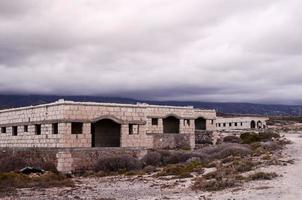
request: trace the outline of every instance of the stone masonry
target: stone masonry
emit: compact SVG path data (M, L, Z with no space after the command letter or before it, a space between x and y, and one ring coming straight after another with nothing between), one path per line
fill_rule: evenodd
M179 146L179 141L183 141L188 146L194 149L195 143L195 131L209 131L222 130L225 128L234 129L239 128L238 124L245 123L241 128L250 128L252 122L255 121L255 127L259 127L261 121L261 128L265 128L265 119L240 118L236 119L226 118L216 118L216 114L215 110L211 110L195 109L190 106L185 107L175 106L165 106L142 104L122 104L106 103L76 102L60 100L56 102L42 105L0 110L0 147L51 147L62 148L85 147L133 147L156 148L172 148L172 143ZM223 127L224 123L228 124L233 123L238 123L237 126L229 126ZM58 155L63 158L68 155Z
M215 110L196 110L192 107L156 106L158 105L137 104L89 103L84 103L60 100L53 103L41 105L2 110L0 112L0 147L140 147L153 148L154 144L154 135L159 135L168 134L173 136L175 134L185 134L189 138L189 145L194 149L195 142L195 138L194 134L195 128L194 120L198 117L203 119L205 124L209 124L209 129L213 129L215 124L216 114Z

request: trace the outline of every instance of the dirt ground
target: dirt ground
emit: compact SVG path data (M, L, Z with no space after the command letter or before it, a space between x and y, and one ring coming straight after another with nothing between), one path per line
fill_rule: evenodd
M197 199L206 200L211 199L215 200L225 199L248 200L252 199L263 200L274 199L294 200L301 199L302 195L302 139L301 134L286 134L287 138L294 142L288 146L284 151L284 159L295 159L295 163L284 166L271 166L267 168L258 170L270 172L276 172L280 177L269 181L257 181L249 182L240 187L212 193L208 192L195 192L190 189L191 179L172 179L168 178L162 179L157 179L150 177L122 177L82 178L75 178L76 187L72 188L62 188L34 189L22 189L18 190L17 195L13 197L2 198L5 199L65 199L96 199L100 200L119 199L125 199L134 200L142 199L147 200L172 199L193 200Z

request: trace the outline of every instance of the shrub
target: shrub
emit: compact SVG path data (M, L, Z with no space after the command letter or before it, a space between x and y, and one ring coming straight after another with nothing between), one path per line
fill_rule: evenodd
M247 160L237 160L233 162L233 166L236 171L240 172L244 172L251 171L252 169L255 165L256 164L251 161Z
M4 156L0 158L1 165L0 166L0 172L6 172L17 171L25 167L26 165L26 163L24 159L16 157L17 156Z
M183 178L192 177L191 174L192 172L197 171L201 172L202 167L202 163L197 161L194 161L189 163L183 164L169 165L163 169L164 170L156 175L159 176L166 176L173 175L178 177L179 178Z
M228 143L240 143L241 141L241 139L239 137L235 136L227 136L223 138L223 142Z
M117 157L113 157L103 158L98 160L95 166L95 170L98 172L101 171L110 172L127 171L134 170L138 170L142 168L142 163L133 157L129 156L115 156Z
M270 180L278 176L276 173L270 173L262 172L258 172L253 174L252 174L247 177L248 180Z
M265 131L267 132L260 132L259 134L261 141L269 141L273 139L274 138L280 138L280 135L276 133L272 132L271 132Z
M0 188L21 188L38 187L42 188L55 187L73 187L74 185L73 181L71 179L59 174L57 174L50 172L44 174L39 176L34 177L30 177L30 176L18 173L8 172L10 173L0 173Z
M149 152L141 159L143 160L141 160L145 167L146 166L150 165L153 166L160 166L162 162L162 160L161 162L162 157L160 153L153 151L155 152Z
M209 181L202 178L197 178L194 183L192 187L193 190L197 190L212 191L217 191L222 190L224 189L233 187L237 185L235 180L221 179L209 180Z
M215 146L209 147L205 147L205 148L198 151L200 153L203 155L207 155L208 159L212 160L217 159L222 159L226 158L230 156L244 156L252 154L252 150L251 150L250 146L241 144L229 143L223 143L225 144L220 144Z
M256 133L252 133L246 132L248 133L244 133L240 135L240 139L242 140L242 143L247 144L255 143L256 142L260 142L261 140L260 136L258 136L260 135Z
M49 171L57 172L55 164L55 154L51 155L46 154L40 150L36 148L30 148L24 151L15 151L10 149L4 150L0 152L0 172L5 172L18 171L23 168L27 166L44 169L44 170Z

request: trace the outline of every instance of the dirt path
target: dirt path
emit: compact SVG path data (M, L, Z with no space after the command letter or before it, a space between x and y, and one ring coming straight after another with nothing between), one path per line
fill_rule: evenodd
M261 200L273 200L277 199L288 200L295 200L302 199L302 137L299 138L300 134L287 134L286 137L295 143L288 146L284 153L287 157L295 159L295 163L293 165L289 165L285 167L279 166L272 166L267 169L262 170L270 172L275 172L282 176L270 181L260 181L252 182L245 184L241 190L235 192L229 191L220 192L215 194L210 198L215 199L225 199L248 200L254 199Z

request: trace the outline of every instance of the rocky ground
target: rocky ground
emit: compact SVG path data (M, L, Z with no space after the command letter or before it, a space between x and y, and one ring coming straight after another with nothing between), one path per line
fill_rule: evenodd
M4 197L1 199L79 199L97 199L101 200L118 199L148 199L152 200L161 199L199 199L203 200L214 199L263 199L283 199L287 200L296 199L300 199L302 195L302 136L302 132L292 132L285 135L289 140L293 141L293 144L287 145L279 159L285 161L283 165L272 165L258 169L257 171L275 172L280 176L272 180L264 181L254 181L245 183L241 186L217 192L209 192L195 191L191 190L192 178L177 179L169 177L165 177L155 178L149 175L139 176L123 176L101 177L79 178L73 178L77 186L70 188L49 188L43 189L39 188L22 189L18 189L14 196L8 197ZM287 161L293 159L295 160L294 164L288 164Z

